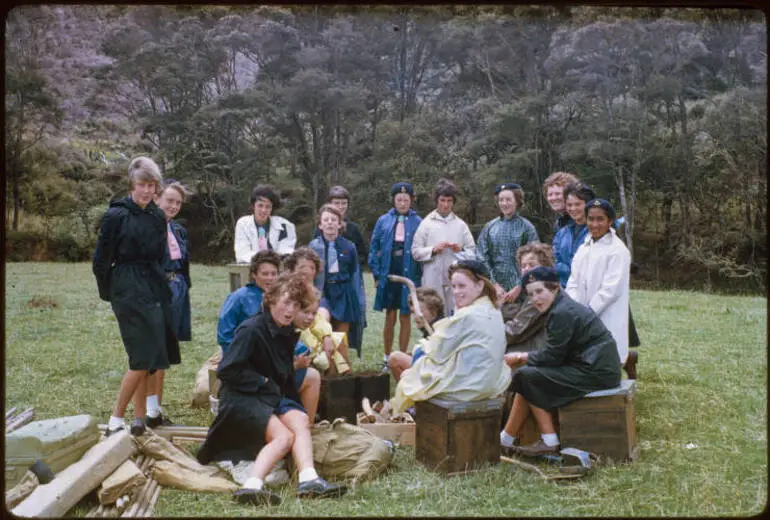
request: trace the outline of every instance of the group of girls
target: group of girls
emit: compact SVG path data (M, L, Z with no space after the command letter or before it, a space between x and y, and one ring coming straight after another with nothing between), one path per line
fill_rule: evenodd
M554 173L543 188L550 205L559 215L553 249L557 268L548 267L550 254L541 248L535 227L519 213L524 197L520 184L506 182L494 189L500 216L483 226L477 249L467 225L452 212L457 188L444 178L433 193L437 208L423 221L412 208L415 189L407 182L396 183L391 190L393 207L377 220L367 252L359 228L346 217L350 195L342 187L333 187L329 202L318 211L317 236L295 256L296 234L294 224L271 213L281 205L277 193L270 186L258 186L251 194L252 213L238 220L235 233L236 260L252 262L252 280L258 291L239 300L238 290L223 303L217 334L223 353L217 374L222 382L219 413L198 456L202 462L237 456L256 457L254 473L234 497L242 503L275 503L279 498L263 488L264 477L290 450L300 472L299 496L340 496L346 489L320 479L312 467L308 414L317 404L317 388L303 395L302 388L311 370L309 356L300 355L303 346L318 359L323 351L336 368L350 366L342 337L349 336L360 354L361 329L365 326L365 297L360 267L365 258L376 282L375 309L386 311L383 338L386 370L398 318L400 351L406 352L411 331L408 288L387 278L396 273L434 290L445 318L436 320L415 357L400 360L394 409L405 410L415 401L445 394L472 401L500 394L511 382L517 395L500 443L509 448L528 413L535 414L543 439L529 451L547 453L559 445L549 410L595 390L617 386L628 349L628 252L613 228L615 213L608 201L596 198L585 185L561 181ZM133 435L167 422L160 407L164 369L180 361L178 341L190 340L189 251L185 230L173 221L188 192L178 182L163 183L159 168L150 158L138 157L129 166L130 196L112 203L102 219L93 266L101 298L112 303L129 361L106 434L126 428L123 417L129 400L134 399ZM290 255L287 272L279 274L281 256Z

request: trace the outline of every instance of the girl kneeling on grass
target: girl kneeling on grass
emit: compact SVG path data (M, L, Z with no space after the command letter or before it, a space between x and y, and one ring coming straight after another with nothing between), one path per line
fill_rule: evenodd
M524 276L523 283L534 306L543 314L547 314L546 328L548 344L536 352L513 352L505 355L505 362L512 368L520 367L513 375L512 388L516 393L509 418L501 435L501 446L511 449L517 442L516 436L523 425L530 411L534 414L542 439L533 445L517 448L522 455L532 456L559 452L559 441L550 411L578 399L593 391L614 388L621 383L620 365L615 342L611 334L592 310L578 303L561 291L558 274L553 268L537 267Z
M230 460L234 462L256 458L252 475L233 496L238 503L267 504L279 505L281 498L263 488L264 480L271 468L290 451L299 472L298 498L341 496L347 487L328 483L318 476L314 468L309 420L299 401L294 374L294 351L299 336L292 324L299 310L312 304L315 297L313 287L300 276L283 273L264 295L263 311L248 319L239 327L220 364L217 375L221 382L219 411L198 454L198 462L205 465L212 461Z

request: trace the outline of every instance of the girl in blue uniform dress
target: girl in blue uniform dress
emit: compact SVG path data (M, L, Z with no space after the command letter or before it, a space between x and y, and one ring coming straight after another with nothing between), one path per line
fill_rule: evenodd
M353 243L340 235L343 219L339 210L329 204L325 204L320 209L318 215L318 224L321 235L312 240L309 245L320 256L322 265L314 280L314 284L322 293L321 306L329 311L333 330L347 333L351 323L358 322L361 317L357 290L354 282L359 274L359 268L356 248Z
M399 322L399 348L402 353L407 351L411 331L410 312L408 303L409 291L403 284L389 281L387 275L392 274L410 278L418 288L421 284L422 271L420 263L413 260L411 250L415 233L422 220L411 207L414 200L414 190L411 184L404 182L397 182L391 189L393 207L379 218L372 233L369 257L369 266L375 281L376 293L373 309L377 311L385 310L386 314L383 335L384 354L383 367L384 372L388 370L397 315Z

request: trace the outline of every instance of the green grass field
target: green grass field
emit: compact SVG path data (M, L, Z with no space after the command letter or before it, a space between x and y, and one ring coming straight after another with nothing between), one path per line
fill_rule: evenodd
M512 465L500 464L470 476L442 478L416 464L412 448L398 449L391 472L358 487L340 500L299 502L293 495L294 486L282 488L283 503L279 507L258 509L236 505L229 495L191 493L164 488L155 509L155 516L407 516L739 516L760 514L767 500L767 306L765 298L721 296L700 293L632 291L632 307L641 338L636 415L640 456L635 463L601 467L584 479L565 484L542 481ZM87 413L106 423L127 361L111 306L99 299L89 264L10 263L5 265L5 408L34 406L39 419ZM216 349L215 327L219 308L228 291L226 267L192 266L193 342L182 344L182 364L167 372L164 408L175 423L204 426L213 419L209 412L188 407L196 370ZM382 313L369 312L362 360L354 362L354 369L375 368L381 361ZM84 503L72 512L83 517L87 507ZM366 277L370 305L373 294L370 276Z

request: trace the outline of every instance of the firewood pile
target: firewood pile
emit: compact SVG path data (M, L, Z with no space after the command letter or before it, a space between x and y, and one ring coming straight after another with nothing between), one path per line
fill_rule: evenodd
M17 412L17 408L13 407L5 413L5 433L8 434L18 429L32 421L35 416L35 412L34 408L28 408L21 412Z
M405 412L394 414L388 400L381 402L376 400L374 404L370 404L369 399L365 397L362 400L362 412L357 413L358 424L385 423L400 423L409 424L415 422L413 418L409 413Z
M13 488L6 492L6 506L16 517L63 517L88 494L95 493L100 503L87 512L86 517L151 517L163 486L205 492L232 492L239 487L217 467L201 465L185 450L178 445L203 442L208 432L207 427L171 426L149 429L143 436L133 437L124 430L107 437L103 436L84 453L80 459L54 474L43 461L38 461ZM18 414L12 409L6 413L6 428L12 424L16 430L31 421L35 410L29 409ZM36 471L41 464L49 473L39 480ZM107 425L97 425L103 433Z

